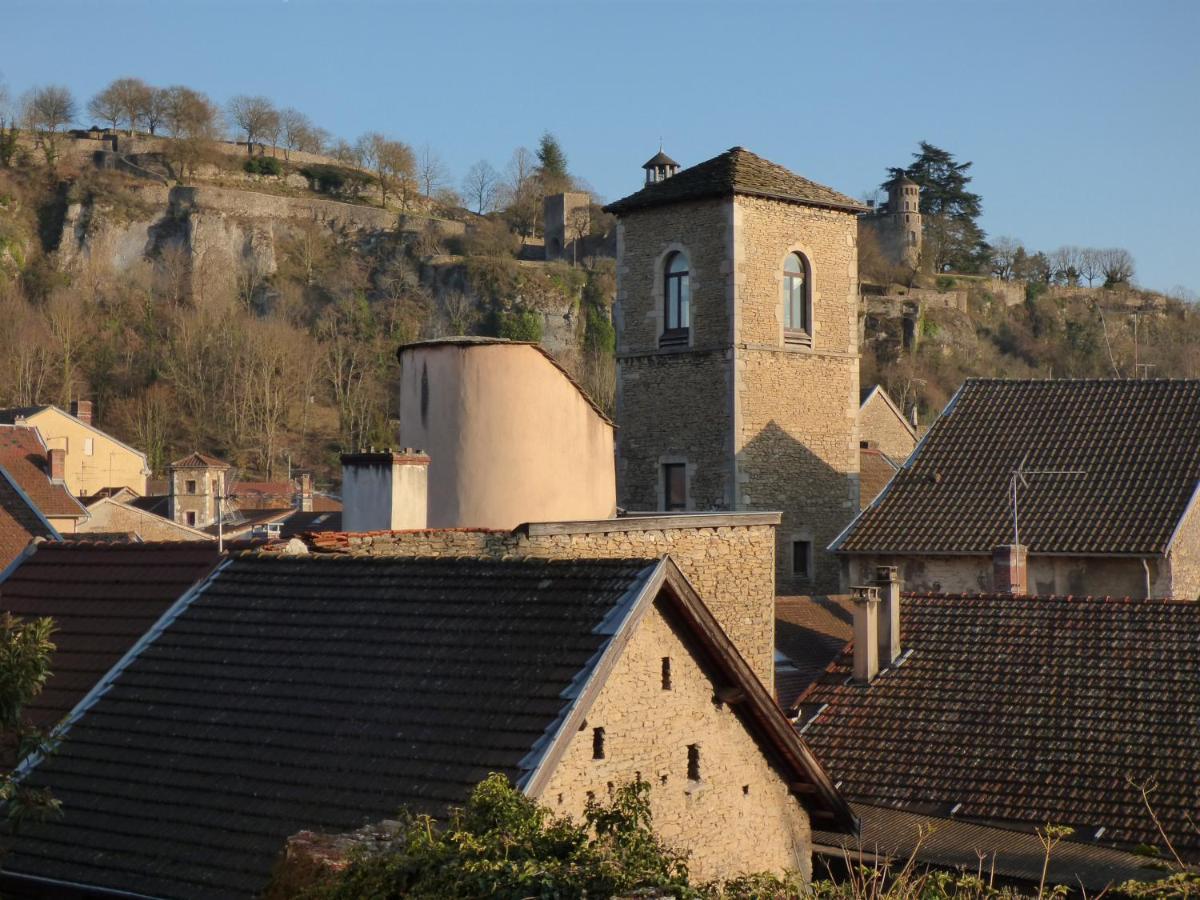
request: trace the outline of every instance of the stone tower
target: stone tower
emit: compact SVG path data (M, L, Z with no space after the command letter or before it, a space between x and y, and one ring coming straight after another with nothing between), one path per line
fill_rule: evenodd
M231 467L219 459L196 452L168 465L169 493L169 518L178 523L196 528L206 528L217 521L217 498L226 496L226 477Z
M876 234L882 253L893 263L914 269L919 266L922 246L922 216L920 212L920 187L916 182L904 175L900 175L885 184L888 195L886 206L862 217L860 221L863 227L872 229Z
M576 246L590 231L589 215L592 197L586 192L568 191L545 196L543 203L543 227L545 243L545 260L550 261L563 260L574 262L582 248Z
M776 553L777 591L833 591L839 587L838 561L824 551L858 510L857 216L866 209L853 199L803 178L738 146L715 158L648 184L639 191L606 207L618 216L617 364L618 503L629 510L777 510L783 513Z

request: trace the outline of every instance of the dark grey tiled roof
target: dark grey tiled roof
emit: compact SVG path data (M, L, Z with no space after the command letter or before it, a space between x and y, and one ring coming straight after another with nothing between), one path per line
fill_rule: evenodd
M683 170L665 180L650 184L635 193L606 206L606 211L620 215L636 210L660 205L729 196L737 194L767 197L795 203L836 209L857 213L866 211L867 207L851 197L798 175L741 147L734 147L718 156Z
M1018 493L1021 540L1033 553L1162 554L1200 482L1200 380L1024 380L970 379L965 383L904 466L833 547L844 552L932 553L990 553L997 545L1012 542L1010 476L1023 459L1026 469L1078 472L1083 474L1031 475Z
M394 815L401 805L438 814L464 800L471 786L493 771L519 777L523 760L566 704L561 694L607 639L595 627L647 573L647 561L512 561L267 557L248 555L231 560L159 637L145 647L68 733L59 750L34 769L30 783L51 786L68 812L62 819L28 828L12 841L5 870L167 897L248 897L262 890L286 838L301 829L342 831Z

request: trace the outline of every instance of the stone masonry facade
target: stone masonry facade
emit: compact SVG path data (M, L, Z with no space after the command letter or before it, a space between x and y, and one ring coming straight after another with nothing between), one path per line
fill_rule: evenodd
M694 879L730 878L742 872L800 870L808 879L811 867L811 833L807 814L731 707L714 701L715 686L712 675L701 665L684 631L671 621L670 612L656 602L638 624L587 716L583 729L575 733L538 800L555 812L581 819L589 795L603 800L614 788L639 778L648 782L655 832L677 849L694 851L688 862ZM595 759L594 728L603 728L603 759ZM689 771L689 747L695 748L697 771ZM669 664L670 688L664 688L663 669Z
M879 391L875 391L860 408L858 416L858 434L860 441L869 441L877 449L881 451L898 464L904 462L910 456L916 445L916 438L912 429L897 415L897 411L882 395Z
M769 692L774 691L774 565L776 516L724 515L716 516L635 518L548 525L525 525L511 532L463 529L317 534L307 536L312 552L341 552L365 555L478 556L493 558L660 558L669 553Z
M738 194L732 197L639 209L622 216L618 226L618 387L617 391L618 501L625 509L663 509L663 464L686 463L688 509L781 510L776 557L777 589L789 592L836 591L839 565L825 550L858 508L858 463L857 226L854 214ZM664 266L672 250L687 253L691 293L691 324L686 347L662 347ZM787 255L799 251L808 260L813 334L808 345L789 342L783 333L783 270Z

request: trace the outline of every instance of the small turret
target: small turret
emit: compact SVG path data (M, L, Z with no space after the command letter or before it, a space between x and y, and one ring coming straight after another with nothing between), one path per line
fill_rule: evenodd
M919 213L920 187L916 182L904 175L900 175L888 182L885 186L888 192L888 213Z
M664 153L660 147L660 151L643 165L646 175L645 183L648 185L660 182L676 174L680 165Z

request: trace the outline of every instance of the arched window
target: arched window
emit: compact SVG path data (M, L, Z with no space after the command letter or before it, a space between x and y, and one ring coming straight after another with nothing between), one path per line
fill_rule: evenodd
M688 258L681 252L673 252L667 260L664 272L664 294L665 311L663 343L686 342L690 325L690 287Z
M783 283L784 327L790 339L795 340L811 337L811 329L809 295L809 272L806 260L799 253L790 253L785 261Z

